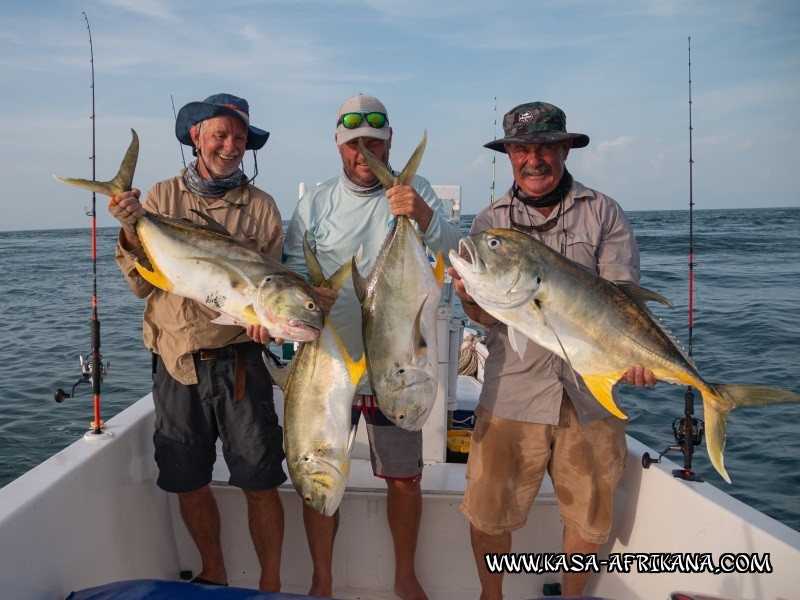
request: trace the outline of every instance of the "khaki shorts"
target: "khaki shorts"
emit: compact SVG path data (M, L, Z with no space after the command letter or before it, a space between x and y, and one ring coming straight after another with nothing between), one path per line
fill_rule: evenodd
M626 421L611 417L582 425L569 398L564 394L558 426L522 422L495 417L478 405L466 473L467 487L461 510L473 526L485 533L494 535L511 532L524 526L546 471L550 474L559 503L561 522L576 528L582 538L591 543L604 543L608 538L612 521L613 499L625 462L627 451L625 436Z

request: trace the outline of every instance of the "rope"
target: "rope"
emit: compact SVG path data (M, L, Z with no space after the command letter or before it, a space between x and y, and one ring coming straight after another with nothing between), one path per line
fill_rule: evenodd
M459 375L464 375L473 376L477 374L478 366L478 358L476 349L476 345L484 340L484 336L470 335L466 336L462 345L459 356L458 371Z

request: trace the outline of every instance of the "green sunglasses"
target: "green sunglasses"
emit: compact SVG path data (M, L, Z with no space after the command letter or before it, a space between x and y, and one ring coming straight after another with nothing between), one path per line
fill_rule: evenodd
M342 114L336 125L342 124L345 129L354 129L360 126L365 119L370 127L378 129L383 128L387 122L387 118L386 114L379 112L368 112L366 113L354 112Z

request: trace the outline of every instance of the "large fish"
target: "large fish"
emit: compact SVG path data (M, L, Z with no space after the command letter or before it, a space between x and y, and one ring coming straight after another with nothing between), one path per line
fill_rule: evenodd
M302 344L291 363L285 367L277 367L265 358L265 362L274 380L284 392L284 442L287 466L292 483L306 504L325 515L331 516L336 512L345 490L350 464L350 453L355 436L355 429L351 427L351 408L356 388L366 369L366 362L363 356L356 362L352 360L333 326L326 318L325 328L314 342ZM318 261L304 239L304 250L311 278L315 286L338 290L351 276L351 266L348 262L326 280Z
M655 300L670 305L669 301L655 293L635 285L609 282L529 236L510 230L492 229L462 239L460 245L462 256L451 250L450 261L463 280L467 291L484 310L507 325L512 346L521 356L528 338L565 359L582 378L584 384L598 401L617 417L626 418L612 398L612 389L629 366L641 364L652 371L659 380L693 386L702 393L708 453L713 465L726 481L731 482L724 468L723 454L727 416L732 408L767 403L800 402L800 394L770 387L709 383L701 377L694 363L671 334L663 329L645 306L645 302Z
M438 368L436 318L443 280L444 268L442 257L438 252L435 268L431 266L425 247L414 225L407 216L395 217L393 225L384 242L368 278L362 277L353 260L353 278L355 291L362 307L362 334L367 361L369 378L378 406L387 418L402 428L413 431L421 429L433 408L438 388ZM426 135L399 176L394 176L385 165L359 142L360 150L373 172L387 190L397 184L410 185L424 151Z
M236 240L220 225L202 213L196 212L209 224L202 226L148 212L136 222L136 231L152 268L137 263L136 268L143 278L160 289L198 301L218 311L221 316L211 322L230 325L264 325L274 337L297 341L315 340L323 325L323 315L318 295L306 280L283 265ZM110 181L100 182L54 176L57 180L112 197L131 189L139 148L138 135L132 130L133 138L117 175Z

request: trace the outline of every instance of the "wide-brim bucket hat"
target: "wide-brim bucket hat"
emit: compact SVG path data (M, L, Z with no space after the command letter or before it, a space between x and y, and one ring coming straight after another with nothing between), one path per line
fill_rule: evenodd
M247 150L258 150L264 146L270 134L266 131L251 125L249 115L249 103L244 99L227 93L213 94L202 101L191 102L182 107L177 115L175 126L176 137L184 145L195 147L190 135L191 127L204 120L219 116L233 116L243 121L248 126Z
M589 138L586 134L566 132L566 117L564 112L554 105L543 102L531 102L517 106L505 114L503 121L504 137L484 144L486 148L505 153L505 144L543 144L572 139L572 148L581 148L589 145Z

